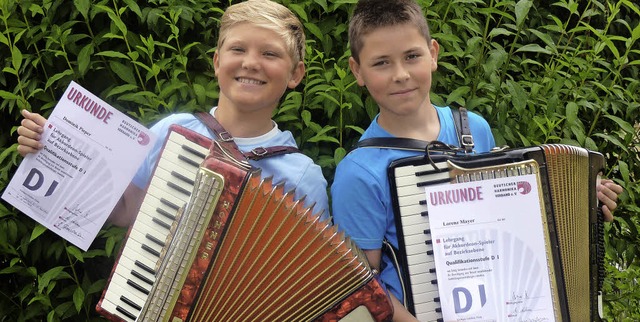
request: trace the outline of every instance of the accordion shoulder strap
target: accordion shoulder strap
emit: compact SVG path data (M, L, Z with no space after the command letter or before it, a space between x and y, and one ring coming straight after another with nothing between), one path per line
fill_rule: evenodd
M438 141L430 142L411 138L389 137L375 137L362 140L357 143L354 148L370 147L379 148L386 148L402 150L421 151L426 151L429 146L433 146ZM451 108L453 116L456 131L458 138L459 147L464 149L465 153L472 153L474 146L473 138L470 131L467 110L463 107L456 108ZM454 151L457 148L441 143Z
M259 147L255 148L250 151L242 153L246 159L259 160L268 157L291 153L302 153L298 148L291 146L271 146L269 147ZM214 135L219 140L232 143L236 150L240 151L233 139L233 138L215 118L210 113L204 112L196 112L194 115L211 130Z
M456 128L456 132L458 136L458 142L460 147L464 149L466 153L472 153L474 146L474 141L470 129L469 125L467 109L460 106L461 107L451 109L453 115L454 123Z

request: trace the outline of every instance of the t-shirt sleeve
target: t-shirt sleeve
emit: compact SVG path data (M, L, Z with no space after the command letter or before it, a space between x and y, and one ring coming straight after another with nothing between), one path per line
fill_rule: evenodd
M476 147L475 150L480 153L487 152L495 147L495 140L490 127L487 121L481 116L473 112L472 112L468 114L469 116L469 122L472 135L474 139L474 143Z
M324 221L330 217L329 212L327 189L327 183L320 167L309 160L309 164L306 169L306 170L302 175L296 187L296 197L306 196L305 199L305 204L309 206L313 205L313 214L321 214L321 217Z
M346 233L360 248L365 250L381 248L387 225L385 206L382 201L385 197L383 189L375 177L362 166L353 160L346 158L338 165L331 189L333 219L338 228Z
M141 165L132 180L132 183L144 191L149 183L154 169L165 142L171 123L167 118L160 120L160 121L150 128L150 131L156 135L157 139L154 145Z

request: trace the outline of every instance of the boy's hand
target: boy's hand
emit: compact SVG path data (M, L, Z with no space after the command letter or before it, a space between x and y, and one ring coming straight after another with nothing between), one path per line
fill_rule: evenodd
M16 130L19 136L17 142L19 143L17 150L22 157L30 153L34 153L43 147L42 143L40 143L41 135L43 132L46 121L46 118L37 113L32 113L26 110L22 110L21 113L24 118L21 122L21 126Z
M618 195L623 192L623 188L609 179L602 179L600 183L597 186L597 196L601 203L605 221L613 221L613 212L617 207L617 203Z

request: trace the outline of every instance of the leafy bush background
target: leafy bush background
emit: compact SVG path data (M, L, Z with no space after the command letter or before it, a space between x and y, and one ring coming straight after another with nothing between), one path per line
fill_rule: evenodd
M434 103L441 104L457 102L483 115L491 124L498 144L515 147L552 142L574 144L602 152L607 158L607 175L625 188L614 222L607 225L607 279L604 286L605 312L609 320L631 321L640 319L638 214L640 163L638 159L640 120L640 5L629 0L589 1L562 0L555 2L472 0L443 1L421 0L435 37L441 45L439 68L433 83ZM15 142L20 108L48 115L72 79L148 126L169 113L206 110L216 102L218 91L211 67L219 17L229 2L186 0L136 2L132 0L17 1L0 0L0 112L0 192L4 189L20 161ZM2 201L0 211L0 321L49 320L98 320L94 309L125 231L106 225L88 252L82 252ZM301 17L307 34L307 78L296 90L288 93L275 117L282 127L292 131L305 152L321 164L330 183L336 166L376 113L376 106L348 72L347 21L355 0L281 1Z

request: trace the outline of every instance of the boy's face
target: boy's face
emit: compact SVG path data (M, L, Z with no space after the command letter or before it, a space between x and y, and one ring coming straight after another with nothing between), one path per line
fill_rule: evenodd
M418 28L409 24L403 24L387 27L379 28L365 35L362 40L363 46L359 54L360 64L350 57L350 66L360 86L365 86L380 108L380 117L401 117L414 116L421 108L430 103L431 74L437 69L437 59L439 46L435 40L428 42L419 32Z
M215 72L220 88L220 106L224 105L246 113L257 112L266 114L270 118L273 111L277 106L281 97L287 88L295 88L300 82L304 74L304 66L303 62L294 63L283 39L273 31L247 23L243 23L228 30L227 36L222 45L215 53L213 59Z

